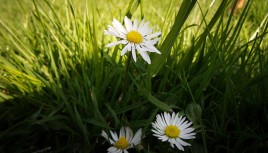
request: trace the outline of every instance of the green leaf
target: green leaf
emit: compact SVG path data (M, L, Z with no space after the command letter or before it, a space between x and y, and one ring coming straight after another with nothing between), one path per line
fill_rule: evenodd
M170 107L165 103L156 98L150 94L148 94L148 100L158 108L164 111L172 112L170 111L172 111L171 107Z
M117 114L109 104L105 103L105 105L114 119L115 121L116 126L118 126L120 121L119 122L119 117L118 119Z
M202 114L202 110L200 105L195 103L191 103L187 105L186 110L186 115L193 123L197 123L200 119Z
M159 72L166 62L167 57L170 55L171 49L175 42L176 41L181 29L192 10L193 9L196 2L196 0L190 0L192 1L186 0L184 0L181 5L180 9L177 15L176 16L175 21L171 29L160 47L161 55L153 55L152 58L152 64L148 66L148 71L146 81L146 88L149 93L151 90L151 77L155 76Z
M177 15L175 19L175 21L172 27L164 41L159 50L160 50L162 54L153 56L153 60L152 58L153 63L150 65L149 66L148 70L150 75L152 75L149 77L155 76L165 64L166 60L169 55L171 51L171 49L177 38L181 29L190 13L194 7L196 0L191 0L189 3L189 0L184 0Z

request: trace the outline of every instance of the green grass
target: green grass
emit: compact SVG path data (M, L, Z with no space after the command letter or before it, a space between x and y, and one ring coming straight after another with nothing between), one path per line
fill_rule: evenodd
M236 12L230 12L231 1L217 1L210 9L208 1L185 0L181 1L172 0L168 1L150 0L137 1L133 0L119 2L115 0L107 1L103 0L65 1L47 1L29 0L21 2L0 0L4 4L0 6L0 98L0 152L106 152L109 145L100 135L101 131L110 129L117 130L122 126L128 126L134 129L143 128L144 137L142 144L144 153L169 152L178 152L152 136L151 125L157 113L173 110L185 115L192 121L197 133L197 138L191 141L192 147L186 147L185 152L203 153L220 152L236 153L241 152L268 152L268 143L267 123L268 117L268 55L267 31L268 25L268 4L267 0L252 1L248 0L243 9ZM144 17L156 31L162 31L162 37L157 47L163 54L149 54L153 64L149 65L139 57L137 62L128 60L128 56L119 56L122 46L110 48L104 46L115 39L102 33L111 23L113 18L123 21L125 15L140 19ZM137 152L134 148L131 152Z

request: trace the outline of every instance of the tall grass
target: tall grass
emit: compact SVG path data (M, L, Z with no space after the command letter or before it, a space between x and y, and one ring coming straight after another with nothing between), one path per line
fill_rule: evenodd
M101 130L118 129L124 124L134 129L143 128L144 139L142 152L177 152L151 136L151 123L155 118L156 114L163 111L175 111L185 115L193 122L197 133L197 139L192 141L192 147L187 148L185 152L267 152L268 135L266 131L268 118L267 107L268 90L267 47L268 18L266 13L257 13L254 8L268 8L265 0L258 2L248 0L243 9L238 12L231 11L233 0L217 2L210 8L210 2L192 0L174 1L140 1L131 0L126 2L108 1L85 1L81 2L68 0L64 1L33 1L21 2L20 6L27 17L21 24L21 28L17 28L17 21L0 19L1 48L0 53L0 106L1 112L0 119L0 151L5 152L105 152L109 145L100 136ZM137 62L129 60L128 56L120 56L121 46L109 49L104 46L114 38L108 38L102 34L114 17L121 21L125 15L129 17L140 19L144 17L158 30L162 31L162 38L157 47L162 54L151 55L152 65L148 64L140 58Z

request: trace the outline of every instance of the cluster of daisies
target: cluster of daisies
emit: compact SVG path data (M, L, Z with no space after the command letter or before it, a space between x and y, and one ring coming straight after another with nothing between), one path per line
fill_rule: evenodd
M160 39L161 32L157 32L153 33L151 28L149 28L149 22L141 21L140 25L138 25L138 20L131 21L129 18L125 17L124 20L125 28L118 20L114 19L112 23L112 26L108 26L108 29L104 31L105 34L117 37L118 41L108 44L107 47L110 47L121 44L124 46L121 52L121 56L126 54L128 50L131 54L135 62L137 61L136 50L148 64L152 64L150 58L147 52L153 52L161 54L159 50L154 46ZM163 142L168 141L173 149L174 145L180 150L184 150L184 146L189 146L191 145L182 139L194 139L195 135L194 128L190 127L192 123L186 120L186 117L180 116L179 117L179 113L169 113L165 112L156 116L156 121L152 123L152 129L153 135L159 139ZM134 134L131 128L127 127L121 127L119 133L112 131L107 132L102 131L101 135L112 145L107 149L108 153L128 153L127 149L133 148L141 143L143 137L142 134L142 129L140 129Z
M159 139L163 142L168 141L173 149L174 145L180 150L184 151L184 146L189 146L191 145L183 140L184 139L194 139L196 134L194 131L195 129L189 126L193 123L188 121L187 121L185 117L179 116L179 113L169 113L165 112L156 116L156 121L152 123L152 129L153 135ZM141 143L142 139L142 129L139 129L134 135L132 130L128 127L121 127L119 134L115 133L117 132L110 131L110 133L106 133L105 131L102 131L101 136L103 136L112 146L107 149L108 153L128 153L127 149L133 148Z

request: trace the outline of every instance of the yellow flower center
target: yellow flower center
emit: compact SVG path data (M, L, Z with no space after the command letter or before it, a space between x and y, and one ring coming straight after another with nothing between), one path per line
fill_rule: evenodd
M120 137L114 144L115 147L119 149L126 149L129 145L128 140L124 137Z
M168 137L173 138L177 138L180 134L180 129L177 127L173 125L170 125L165 128L165 133Z
M143 39L141 34L139 32L135 31L130 31L129 34L128 32L126 36L128 41L133 43L137 44L141 43Z

